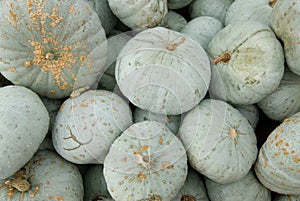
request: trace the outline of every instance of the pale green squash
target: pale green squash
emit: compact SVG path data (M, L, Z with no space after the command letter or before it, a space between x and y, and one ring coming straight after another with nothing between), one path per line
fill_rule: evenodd
M267 116L272 119L278 121L282 121L286 118L300 111L300 76L299 76L295 74L290 71L286 71L277 89L272 93L259 102L258 105Z
M126 129L132 124L132 115L131 110L126 101L116 94L109 91L101 90L89 90L74 98L67 99L62 105L57 115L52 132L52 140L56 151L67 160L77 164L102 164L113 141Z
M123 134L114 141L104 162L104 176L108 187L108 191L114 199L119 201L136 200L173 200L185 182L187 174L187 158L185 149L180 141L164 124L154 121L144 121L134 124L124 131Z
M278 38L283 42L286 62L291 71L300 76L300 56L299 58L300 50L300 10L300 4L299 0L279 0L275 5L272 13L271 20L271 26Z
M29 1L19 0L8 0L2 2L0 9L0 35L2 36L0 40L0 71L8 80L17 85L22 85L30 88L38 94L52 98L63 98L69 96L74 89L92 86L102 72L106 61L106 38L104 30L97 14L89 5L87 1L81 0L46 0L42 1L36 0Z
M260 101L275 90L279 85L284 73L284 56L282 47L280 43L273 32L268 26L256 21L242 21L237 23L228 25L216 34L210 42L207 50L211 58L212 66L212 77L211 84L209 89L211 97L227 101L234 104L248 105L256 103Z
M207 178L206 177L205 181L207 188L209 197L211 201L234 201L232 200L241 201L271 201L271 191L270 191L259 182L256 178L252 170L250 170L248 174L246 176L235 182L227 184L220 184L213 181Z
M300 132L299 134L300 126L300 111L290 117L286 118L278 127L271 132L267 139L262 146L259 152L258 158L255 164L255 171L258 178L262 184L272 191L276 192L280 194L300 194L300 173L299 175L300 167Z
M216 182L224 184L239 180L247 174L257 158L257 140L253 129L246 118L237 110L227 103L219 100L205 99L197 106L185 115L177 134L185 146L189 160L189 164L196 170L205 176Z
M154 113L170 115L177 115L186 112L198 104L204 97L208 90L211 75L208 57L206 53L200 44L181 33L162 27L153 28L145 30L139 33L126 43L118 56L116 63L115 75L117 83L124 96L128 98L131 103L140 108Z
M0 200L19 201L83 201L83 197L84 193L82 177L76 166L73 164L68 162L62 158L56 153L51 151L45 150L39 151L35 153L35 154L26 165L15 174L11 177L6 180L0 180L0 185L2 185L9 180L12 182L23 180L23 185L16 184L17 186L28 187L24 189L24 198L21 192L14 187L14 192L10 199L10 197L8 194L10 186L4 185L0 190ZM25 181L27 185L24 185Z
M4 179L12 175L29 161L37 150L48 132L49 120L49 115L43 103L37 94L25 87L12 85L0 88L0 155L0 179Z

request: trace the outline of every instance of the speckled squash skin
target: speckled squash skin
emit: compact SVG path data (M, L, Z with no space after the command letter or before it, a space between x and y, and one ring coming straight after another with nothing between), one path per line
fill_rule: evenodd
M201 46L195 41L178 32L162 27L157 27L150 29L144 30L127 42L121 51L116 62L116 79L122 93L136 106L140 108L154 113L172 115L177 115L186 112L198 104L204 97L208 88L210 80L210 66L207 54Z
M133 122L137 123L138 122L149 120L153 121L157 121L166 124L172 133L176 134L179 128L181 122L181 118L180 115L164 115L152 113L146 110L141 109L139 108L135 108L133 112Z
M202 16L194 18L186 24L180 32L191 38L195 40L206 50L209 42L222 28L223 30L223 24L217 19L213 17L207 16Z
M168 8L171 9L180 9L188 5L193 1L191 0L168 0Z
M272 131L265 142L262 146L259 152L258 158L255 164L255 171L258 178L262 184L272 191L276 192L280 194L300 194L300 139L299 141L300 136L299 132L300 124L300 111L290 117L285 119L276 129Z
M259 110L257 105L255 104L251 104L253 105L233 105L239 112L245 116L252 127L255 131L258 122L259 120Z
M259 102L258 105L267 116L272 119L278 121L282 121L286 118L300 111L300 76L299 76L295 74L290 71L286 71L277 89L272 93Z
M277 194L273 197L275 198L271 201L300 201L300 196L298 195L285 195Z
M103 70L106 60L106 37L97 13L83 0L74 1L70 0L58 1L60 0L47 0L43 1L35 0L28 1L22 0L7 0L2 3L0 10L0 35L2 35L0 42L0 71L6 78L15 84L29 87L34 91L41 95L51 98L63 98L69 96L74 89L93 85Z
M29 161L34 154L35 153L45 137L47 133L49 124L49 115L46 109L38 95L29 89L21 86L14 86L12 85L0 88L0 141L0 179L4 179L12 175Z
M270 26L271 20L271 16L273 8L275 5L277 0L253 0L249 1L243 0L235 0L229 7L225 16L225 23L224 21L225 26L229 24L235 23L240 21L244 21L251 20L258 21L268 26Z
M189 8L189 12L190 16L192 19L200 16L208 16L213 17L217 19L224 24L225 16L227 11L230 6L234 1L235 0L195 0L190 4Z
M246 175L255 161L257 156L257 140L253 129L246 118L238 111L229 104L219 100L205 99L197 106L186 114L183 119L182 123L177 134L185 146L189 160L189 164L196 170L207 177L216 182L224 184L236 181L240 179Z
M299 18L300 12L300 2L297 0L278 0L274 7L271 18L271 26L279 39L283 42L286 62L291 71L300 76L300 56L299 58L300 50L300 16Z
M187 24L187 20L181 15L174 11L170 10L169 10L166 16L166 19L164 25L165 27L170 29L176 31L180 32L185 25Z
M104 162L104 176L107 183L109 192L114 199L119 201L136 200L145 200L158 201L160 200L169 201L174 198L185 182L187 174L187 158L185 150L181 142L164 124L154 121L143 121L132 125L119 137L114 141Z
M248 174L246 176L235 182L227 184L220 184L213 181L207 178L205 180L209 197L211 201L231 201L235 200L244 201L271 201L271 191L270 191L259 182L256 178L252 170L250 170Z
M126 101L119 96L109 91L101 90L89 90L74 98L70 98L65 101L58 112L52 133L53 144L57 152L67 160L77 164L102 164L112 143L121 133L132 124L132 114L129 106Z
M88 168L84 176L84 193L85 191L84 200L87 201L94 201L94 199L100 197L111 198L111 197L107 189L107 185L103 174L103 165L99 164L100 165L93 165Z
M108 1L109 0L88 0L90 4L96 12L97 13L99 17L104 30L105 30L106 35L109 34L116 24L118 20L118 19L112 12L109 6Z
M181 189L177 195L172 201L209 201L208 195L207 194L207 190L201 177L200 178L200 174L191 168L189 168L187 177L183 187Z
M44 150L36 152L34 156L30 160L23 169L19 171L13 176L8 179L22 179L28 181L30 185L29 189L24 192L24 199L22 199L21 192L14 188L14 193L10 199L7 194L9 190L7 186L0 188L0 200L20 201L79 201L83 201L83 183L82 178L78 170L74 164L70 163L63 159L56 153L51 151ZM1 186L6 180L1 180L0 182Z
M278 87L284 73L284 56L282 47L280 43L273 32L268 26L256 21L242 21L227 26L216 34L210 42L207 50L211 58L212 64L212 78L210 88L210 93L211 97L227 101L234 104L248 105L253 104L258 102L271 93Z
M108 0L110 7L112 11L119 19L123 23L130 28L134 30L139 30L153 27L161 25L164 23L165 17L168 11L167 0L131 0L127 1L121 0Z

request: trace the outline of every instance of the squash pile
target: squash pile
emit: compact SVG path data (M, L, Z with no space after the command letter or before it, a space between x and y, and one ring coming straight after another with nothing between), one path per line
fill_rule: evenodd
M215 201L259 201L300 200L300 0L96 0L0 0L0 187L0 200L21 201Z

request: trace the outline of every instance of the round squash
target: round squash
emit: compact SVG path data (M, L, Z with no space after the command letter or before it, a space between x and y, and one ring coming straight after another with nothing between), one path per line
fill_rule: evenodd
M245 21L249 20L258 21L268 26L270 26L271 20L271 16L273 8L275 5L277 0L253 0L249 1L245 0L235 0L229 7L225 16L225 26L229 24L235 23L241 21Z
M12 175L29 161L37 150L45 137L47 133L49 124L49 115L43 103L37 94L25 87L12 85L0 88L0 155L0 179L4 179Z
M252 170L250 170L248 174L246 176L235 182L227 184L220 184L213 181L207 178L205 178L205 182L207 187L208 195L211 201L231 201L235 200L244 201L271 201L271 191L270 191L259 182L256 178Z
M187 24L187 20L181 15L175 12L176 11L169 10L166 16L166 19L164 25L165 27L170 29L176 31L180 32L185 25Z
M162 123L166 124L172 133L177 134L181 121L181 119L180 115L164 115L152 113L148 111L141 109L137 107L137 108L134 109L133 114L133 122L135 123L148 120L161 122Z
M93 165L88 168L84 176L84 193L85 191L84 200L87 201L93 201L98 199L96 198L100 198L100 196L104 198L111 198L111 197L107 189L107 185L103 174L103 165L99 164L100 165Z
M239 180L247 174L255 161L257 156L257 140L253 129L246 118L237 110L227 103L219 100L205 99L197 106L186 114L183 119L182 123L177 134L185 146L189 160L189 164L196 170L207 177L216 182L224 184Z
M0 9L0 35L2 36L0 40L0 71L6 78L15 84L29 87L38 94L52 98L61 98L69 96L73 90L83 87L89 87L94 84L103 70L106 60L106 37L98 16L89 5L87 1L81 0L76 1L70 0L58 1L60 0L46 0L42 1L34 0L29 1L17 0L7 0L2 2Z
M95 10L99 17L104 30L107 36L113 28L114 28L117 23L118 19L112 12L109 6L108 1L109 0L88 0L88 1L94 10Z
M279 0L275 5L271 17L271 26L278 38L283 42L286 62L291 71L300 76L300 56L299 58L300 50L300 2L297 0Z
M76 164L98 164L103 162L112 143L121 133L132 124L132 114L129 105L119 96L109 91L101 90L90 90L74 98L67 99L62 105L57 115L52 132L52 136L53 144L57 152L66 159Z
M186 179L187 173L187 158L185 149L180 141L164 124L154 121L145 121L134 124L124 131L123 134L114 141L104 162L104 176L107 183L108 189L111 195L114 199L119 201L136 200L172 200L176 195L183 185Z
M211 97L227 101L234 104L248 105L253 104L258 102L274 91L279 85L284 73L284 56L282 47L280 43L273 32L268 26L256 21L242 21L237 23L228 25L216 34L210 42L207 49L212 61L212 78L210 88L210 93Z
M290 117L286 118L276 129L271 132L267 139L262 146L259 152L258 158L255 164L255 171L258 178L262 184L272 191L276 192L280 194L300 194L300 149L300 111Z
M51 151L43 150L35 153L35 154L26 165L12 176L5 180L0 180L0 184L2 188L0 188L0 200L19 201L82 201L84 192L82 178L79 171L75 165L66 161L56 153Z
M128 1L120 0L108 0L110 7L112 11L119 19L123 23L130 28L134 30L139 29L145 29L165 24L164 21L168 11L167 0L132 0Z
M258 105L267 116L271 119L278 121L282 121L286 118L300 111L300 76L299 76L295 74L290 71L286 71L282 79L278 88L272 93L263 99L259 102L258 101Z
M201 16L195 18L188 22L188 24L184 26L180 33L182 33L187 36L195 40L206 50L209 42L222 28L223 30L223 25L220 21L213 17L205 16Z
M200 16L208 16L213 17L217 19L224 24L225 16L227 11L230 6L234 1L235 0L195 0L190 4L189 8L189 12L190 16L192 19Z
M208 195L207 194L207 190L205 186L199 173L194 170L191 168L189 168L187 177L183 187L180 190L176 197L171 201L209 201Z
M198 104L204 97L208 88L211 74L209 61L206 53L199 43L180 33L163 27L158 27L145 30L136 35L124 45L120 53L116 62L116 79L122 93L136 106L140 108L154 113L172 115L180 114L189 110Z

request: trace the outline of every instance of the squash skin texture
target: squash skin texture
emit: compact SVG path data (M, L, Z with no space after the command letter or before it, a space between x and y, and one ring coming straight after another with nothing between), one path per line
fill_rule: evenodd
M284 73L284 57L283 48L273 32L268 26L256 21L242 21L227 26L216 34L210 42L207 50L212 62L212 75L211 84L209 89L211 97L223 100L233 104L250 105L258 102L274 91L279 85Z
M228 184L220 184L212 181L207 178L205 178L205 182L208 190L208 194L211 201L230 201L234 200L253 201L271 201L271 191L269 190L259 182L256 178L254 173L252 169L251 169L247 175L239 180L235 182Z
M122 49L117 59L116 64L115 75L118 86L125 97L129 99L131 103L140 108L157 114L176 115L181 114L189 110L198 104L204 97L208 89L211 75L211 71L208 57L204 49L195 41L178 32L161 27L157 27L142 31L129 40Z
M0 10L0 34L3 36L0 41L0 71L6 78L15 84L28 87L39 94L51 98L64 98L69 96L73 90L86 86L91 87L104 70L107 55L106 38L104 30L97 14L89 5L86 1L81 0L77 1L67 0L62 1L54 0L39 1L37 0L28 1L20 0L9 0L3 1Z
M114 141L104 162L104 176L107 183L109 192L114 199L119 201L136 200L172 200L176 195L183 185L186 179L187 173L187 158L185 150L181 142L164 124L153 121L144 121L134 124L124 131L123 134Z
M75 165L67 161L62 158L55 152L50 151L46 150L42 150L37 152L24 167L24 173L22 172L20 173L25 174L25 179L29 182L30 186L28 190L24 192L24 199L22 200L22 196L20 192L15 189L11 200L7 193L9 188L0 188L0 199L4 201L5 200L16 201L47 201L53 200L58 201L83 201L83 182L82 177L79 171ZM0 184L6 181L1 179ZM16 178L15 175L11 178Z
M300 75L300 56L299 58L300 50L300 16L299 18L300 12L300 2L297 0L289 0L281 1L283 0L278 0L273 9L271 17L271 26L274 31L276 35L283 43L286 61L287 65L294 74Z
M300 112L299 112L287 118L274 130L270 134L267 139L262 146L259 152L258 158L254 166L255 171L258 178L262 184L272 191L276 192L280 194L300 194L300 174L299 172L300 168L299 164L300 160L300 143L299 138L300 116Z
M127 102L122 98L113 92L104 90L89 90L74 98L67 99L62 105L57 115L52 132L52 136L53 144L57 152L67 160L77 164L102 164L113 141L126 129L132 124L132 112Z
M28 162L37 150L48 132L49 121L49 115L46 108L38 95L29 89L21 86L15 86L12 85L0 88L0 131L1 129L0 138L0 179L5 179L13 174ZM16 103L19 99L20 103Z
M189 163L195 170L214 181L223 184L230 183L239 180L247 174L257 158L257 140L253 129L247 119L237 110L227 103L219 100L205 99L197 106L186 114L184 118L177 134L183 143L187 152Z

